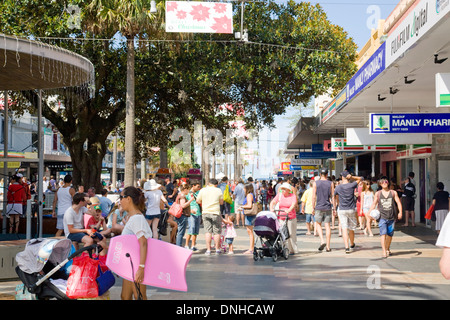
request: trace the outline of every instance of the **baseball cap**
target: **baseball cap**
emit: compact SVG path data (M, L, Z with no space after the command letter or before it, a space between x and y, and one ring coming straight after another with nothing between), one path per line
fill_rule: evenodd
M327 168L323 168L320 170L321 174L328 174L328 169Z
M94 210L101 210L101 209L100 205L95 205L93 206Z
M342 171L340 175L343 177L347 177L350 173L346 170L343 171L343 173Z

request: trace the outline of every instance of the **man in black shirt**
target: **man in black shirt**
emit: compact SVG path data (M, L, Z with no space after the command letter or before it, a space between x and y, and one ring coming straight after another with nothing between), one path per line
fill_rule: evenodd
M176 199L178 191L178 188L174 186L170 179L171 178L167 176L165 179L166 186L165 184L165 186L167 194L167 199L169 203L170 206Z
M409 217L411 216L412 223L411 224L414 228L415 226L415 211L414 213L415 207L415 195L416 191L415 186L411 181L410 177L409 177L405 179L404 183L405 183L403 195L404 200L405 212L405 222L404 227L408 227L409 225Z

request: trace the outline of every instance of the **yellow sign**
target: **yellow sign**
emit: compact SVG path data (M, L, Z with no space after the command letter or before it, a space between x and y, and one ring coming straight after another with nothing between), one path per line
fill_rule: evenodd
M318 169L318 166L301 166L302 170L313 170Z
M21 162L7 162L7 168L16 169L20 168L21 164ZM0 168L4 168L4 162L0 162Z

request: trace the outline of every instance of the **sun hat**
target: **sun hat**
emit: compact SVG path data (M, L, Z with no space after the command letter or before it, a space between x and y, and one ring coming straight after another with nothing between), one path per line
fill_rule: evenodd
M150 180L145 182L144 187L144 191L152 191L160 188L162 186L153 179Z
M92 197L88 200L90 200L91 205L99 205L100 203L100 202L99 198L95 196L96 197Z
M291 193L292 191L292 187L289 183L285 182L280 186L280 190L282 189L286 189L290 191Z

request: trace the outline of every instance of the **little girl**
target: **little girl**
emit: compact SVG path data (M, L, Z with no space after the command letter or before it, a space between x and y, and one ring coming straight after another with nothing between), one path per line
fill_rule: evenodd
M373 235L371 228L371 220L373 220L370 215L370 211L369 210L373 202L374 198L374 193L369 183L365 182L364 182L361 196L362 210L366 218L366 225L364 230L364 234L367 236L368 235L372 237Z
M225 241L228 245L228 254L234 254L233 245L233 241L234 239L237 235L234 226L235 217L230 215L226 218L228 219L223 219L223 223L226 225L225 240Z

